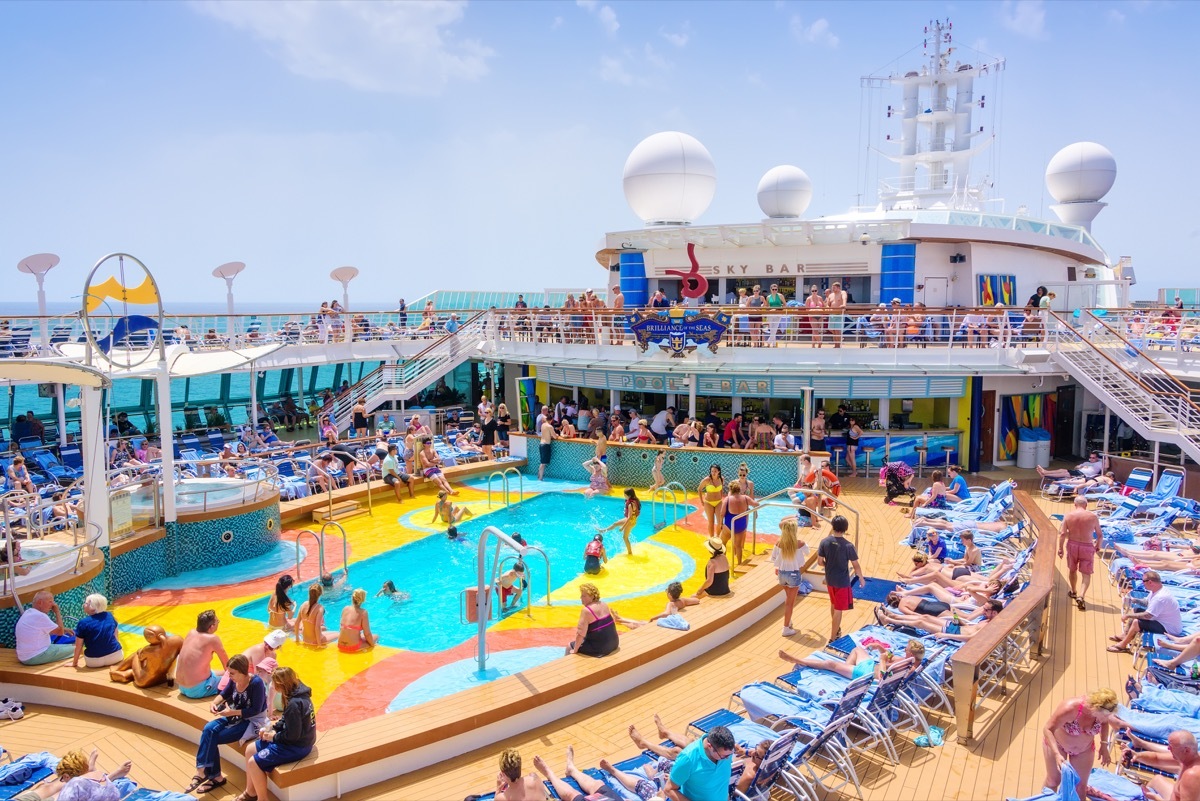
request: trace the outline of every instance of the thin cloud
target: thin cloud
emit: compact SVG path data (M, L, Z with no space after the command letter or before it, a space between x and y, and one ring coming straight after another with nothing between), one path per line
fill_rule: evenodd
M1110 8L1107 13L1107 17L1110 22L1114 24L1121 25L1126 21L1126 15L1116 8Z
M602 80L623 85L630 85L634 83L634 77L626 70L623 62L621 59L609 56L602 56L600 69L599 73Z
M831 31L828 19L820 18L809 25L805 25L804 21L799 15L791 16L790 25L793 36L799 41L824 45L830 48L836 48L841 40Z
M667 31L665 30L660 31L661 36L668 42L678 48L682 48L686 46L690 38L690 24L685 21L678 32Z
M650 43L644 44L644 52L647 63L653 67L662 70L671 69L673 65L654 49Z
M1046 13L1045 4L1040 0L1005 0L1001 9L1001 21L1005 28L1023 37L1031 39L1041 39L1046 36L1045 23Z
M595 0L576 0L576 5L596 17L602 27L610 36L615 35L620 26L615 10L610 5L601 5Z
M479 79L488 73L488 60L495 52L475 39L455 39L452 28L464 18L466 2L431 2L427 0L328 0L319 3L300 0L238 0L196 0L190 6L199 13L250 33L267 44L269 51L293 73L312 79L336 81L360 90L418 95L437 95L452 81Z
M556 16L553 20L551 26L551 30L556 30L561 27L564 23L564 18L561 16Z

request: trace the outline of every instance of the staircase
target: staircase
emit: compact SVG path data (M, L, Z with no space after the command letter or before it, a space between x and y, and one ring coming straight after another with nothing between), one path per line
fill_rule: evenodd
M331 415L339 431L350 427L354 402L360 398L365 400L368 414L387 401L405 401L448 374L465 361L479 354L478 346L494 335L489 325L491 318L487 311L478 313L463 323L456 333L443 335L417 354L398 365L383 365L365 376L346 393L338 397L322 411Z
M1149 440L1174 444L1195 461L1200 462L1200 397L1099 318L1084 309L1079 329L1055 314L1048 322L1047 347L1053 360L1114 411L1142 436Z

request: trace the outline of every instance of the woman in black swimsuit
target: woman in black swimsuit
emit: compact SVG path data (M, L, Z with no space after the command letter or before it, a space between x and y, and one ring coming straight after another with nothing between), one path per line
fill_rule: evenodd
M500 447L507 449L509 444L509 434L511 421L511 417L505 403L500 403L497 408L496 420L497 426L497 440Z
M731 591L729 586L730 568L723 541L719 537L708 538L705 544L710 553L710 559L706 566L706 576L705 583L697 590L696 597L701 597L706 594L710 596L728 596Z
M493 458L493 451L499 426L497 420L492 416L490 406L484 416L481 427L482 431L481 445L485 458L489 459Z
M575 639L567 646L566 654L574 653L589 656L602 657L616 651L619 645L618 635L613 617L607 605L601 601L598 589L593 584L585 583L580 586L580 596L583 607L577 628Z

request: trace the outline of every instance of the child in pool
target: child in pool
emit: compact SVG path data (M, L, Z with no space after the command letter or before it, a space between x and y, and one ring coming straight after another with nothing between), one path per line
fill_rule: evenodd
M376 597L384 596L395 602L404 602L410 600L410 594L398 590L392 580L386 580L381 589L377 592Z
M680 614L687 607L700 604L700 599L693 597L684 597L682 584L677 581L671 583L666 589L668 600L664 612L654 616L645 621L640 621L623 618L613 609L613 616L616 621L632 629L653 623L661 619Z

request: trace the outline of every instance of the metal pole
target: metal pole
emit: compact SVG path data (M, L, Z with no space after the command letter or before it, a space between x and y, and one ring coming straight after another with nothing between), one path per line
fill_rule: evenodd
M253 362L251 362L250 381L250 421L254 430L257 430L258 424L257 380L257 372L254 368Z
M1105 411L1103 433L1103 441L1100 449L1102 453L1108 453L1108 444L1110 440L1110 426L1111 412L1110 408L1106 404Z
M807 454L810 450L810 444L813 390L810 386L802 389L803 408L802 412L803 418L803 444L802 451Z
M688 397L689 411L689 417L695 419L698 415L697 393L698 375L689 375L688 382L689 393Z
M174 473L173 426L169 371L165 361L160 361L156 375L157 415L162 455L162 481L163 515L164 523L173 523L177 520Z
M37 296L40 321L41 344L39 350L42 354L47 354L50 347L49 325L47 316L46 301L46 296L44 288L44 273L38 273L36 276L38 287Z
M66 444L67 440L64 384L55 384L56 401L57 409L58 437L60 446Z
M81 386L81 445L84 475L84 510L86 522L96 526L101 533L96 546L103 548L109 546L110 524L110 500L108 496L107 471L107 440L103 418L101 389Z
M232 340L236 332L234 296L232 288L233 284L233 275L225 278L227 286L227 294L228 334L232 342Z

